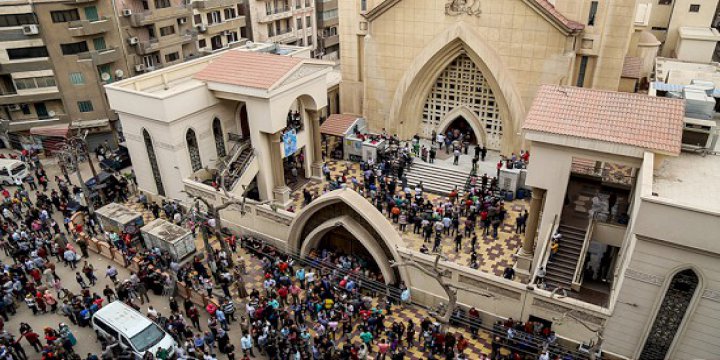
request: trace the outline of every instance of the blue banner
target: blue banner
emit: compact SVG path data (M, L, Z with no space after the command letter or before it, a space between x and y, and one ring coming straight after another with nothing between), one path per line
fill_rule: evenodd
M284 147L284 156L287 157L293 155L297 150L297 136L296 131L293 129L284 133L282 138Z

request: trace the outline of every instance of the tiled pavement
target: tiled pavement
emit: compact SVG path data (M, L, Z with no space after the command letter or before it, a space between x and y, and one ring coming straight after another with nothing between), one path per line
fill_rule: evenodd
M478 242L476 249L480 271L501 276L505 268L515 263L514 255L522 244L522 235L515 234L515 218L529 207L529 200L516 200L505 203L505 207L508 211L508 215L499 230L498 239L488 236L482 236L482 231L477 227ZM470 238L464 238L462 244L463 248L461 252L455 253L454 237L446 236L442 242L442 252L452 261L464 266L470 266ZM345 173L348 183L353 176L362 184L363 176L358 163L342 161L329 161L328 165L334 178ZM408 225L405 233L401 234L403 239L409 248L419 250L423 242L422 234L413 234L412 225ZM323 179L323 182L310 182L305 187L315 196L320 196L328 189L327 184ZM293 207L298 211L304 207L303 189L301 188L292 193ZM432 194L425 194L436 205L447 198ZM427 244L428 248L432 248L432 244ZM396 229L400 231L397 225Z

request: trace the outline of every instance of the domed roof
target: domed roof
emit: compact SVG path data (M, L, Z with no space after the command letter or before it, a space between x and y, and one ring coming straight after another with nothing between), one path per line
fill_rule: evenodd
M646 30L644 30L640 32L638 40L638 45L641 46L659 46L661 43L652 33Z

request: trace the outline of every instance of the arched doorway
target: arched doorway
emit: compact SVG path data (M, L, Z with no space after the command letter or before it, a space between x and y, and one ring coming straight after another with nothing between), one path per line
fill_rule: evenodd
M224 158L227 154L225 146L224 135L223 136L222 125L220 119L216 117L213 121L212 126L213 133L215 142L216 150L218 158Z
M143 136L148 158L158 194L165 197L165 192L160 171L158 166L157 159L151 137L147 130L143 128Z
M450 122L450 124L442 131L445 133L449 132L455 135L452 136L459 136L463 139L466 134L470 136L469 142L474 145L478 144L478 140L474 130L470 125L468 121L461 115Z
M687 314L688 309L699 285L699 278L695 272L690 269L686 269L677 273L671 280L644 345L644 346L639 358L649 360L665 359L666 358L681 325Z
M245 140L250 138L250 133L248 116L247 109L246 105L241 104L239 110L239 114L238 114L240 126L240 134L241 138Z
M463 116L458 116L448 125L447 129L458 130L464 134L471 133L473 138L473 143L477 144L477 135L468 121L477 121L475 128L486 133L487 142L486 146L499 150L503 131L500 107L487 80L480 69L466 53L462 52L440 73L428 94L423 109L423 126L427 128L438 129L444 119L458 108L464 108L473 113L473 119ZM447 132L446 129L438 130Z
M186 134L186 145L187 145L193 172L199 171L202 167L202 162L199 149L197 138L194 130L189 128Z
M400 280L404 280L402 272L390 266L391 262L401 260L396 248L402 244L402 239L385 217L370 203L360 195L353 191L336 190L328 193L315 200L307 206L296 216L291 225L288 241L288 251L299 253L302 258L313 252L323 251L326 246L341 252L355 254L371 267L378 270L386 283L397 284ZM406 285L411 285L406 281Z

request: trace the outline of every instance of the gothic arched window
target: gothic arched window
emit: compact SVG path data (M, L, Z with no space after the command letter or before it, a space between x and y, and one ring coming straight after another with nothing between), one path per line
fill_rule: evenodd
M217 154L218 158L222 158L227 155L225 147L225 143L220 119L214 118L212 125L216 149Z
M195 172L202 169L202 163L196 135L194 129L189 129L186 134L186 141L190 157L191 164L193 172Z
M158 194L165 197L165 192L158 164L151 137L147 130L143 129L143 136L145 144L148 157L151 167L153 176Z
M673 277L665 294L640 356L640 359L654 360L657 359L665 359L690 305L692 299L699 285L699 279L696 273L689 268L678 273Z

